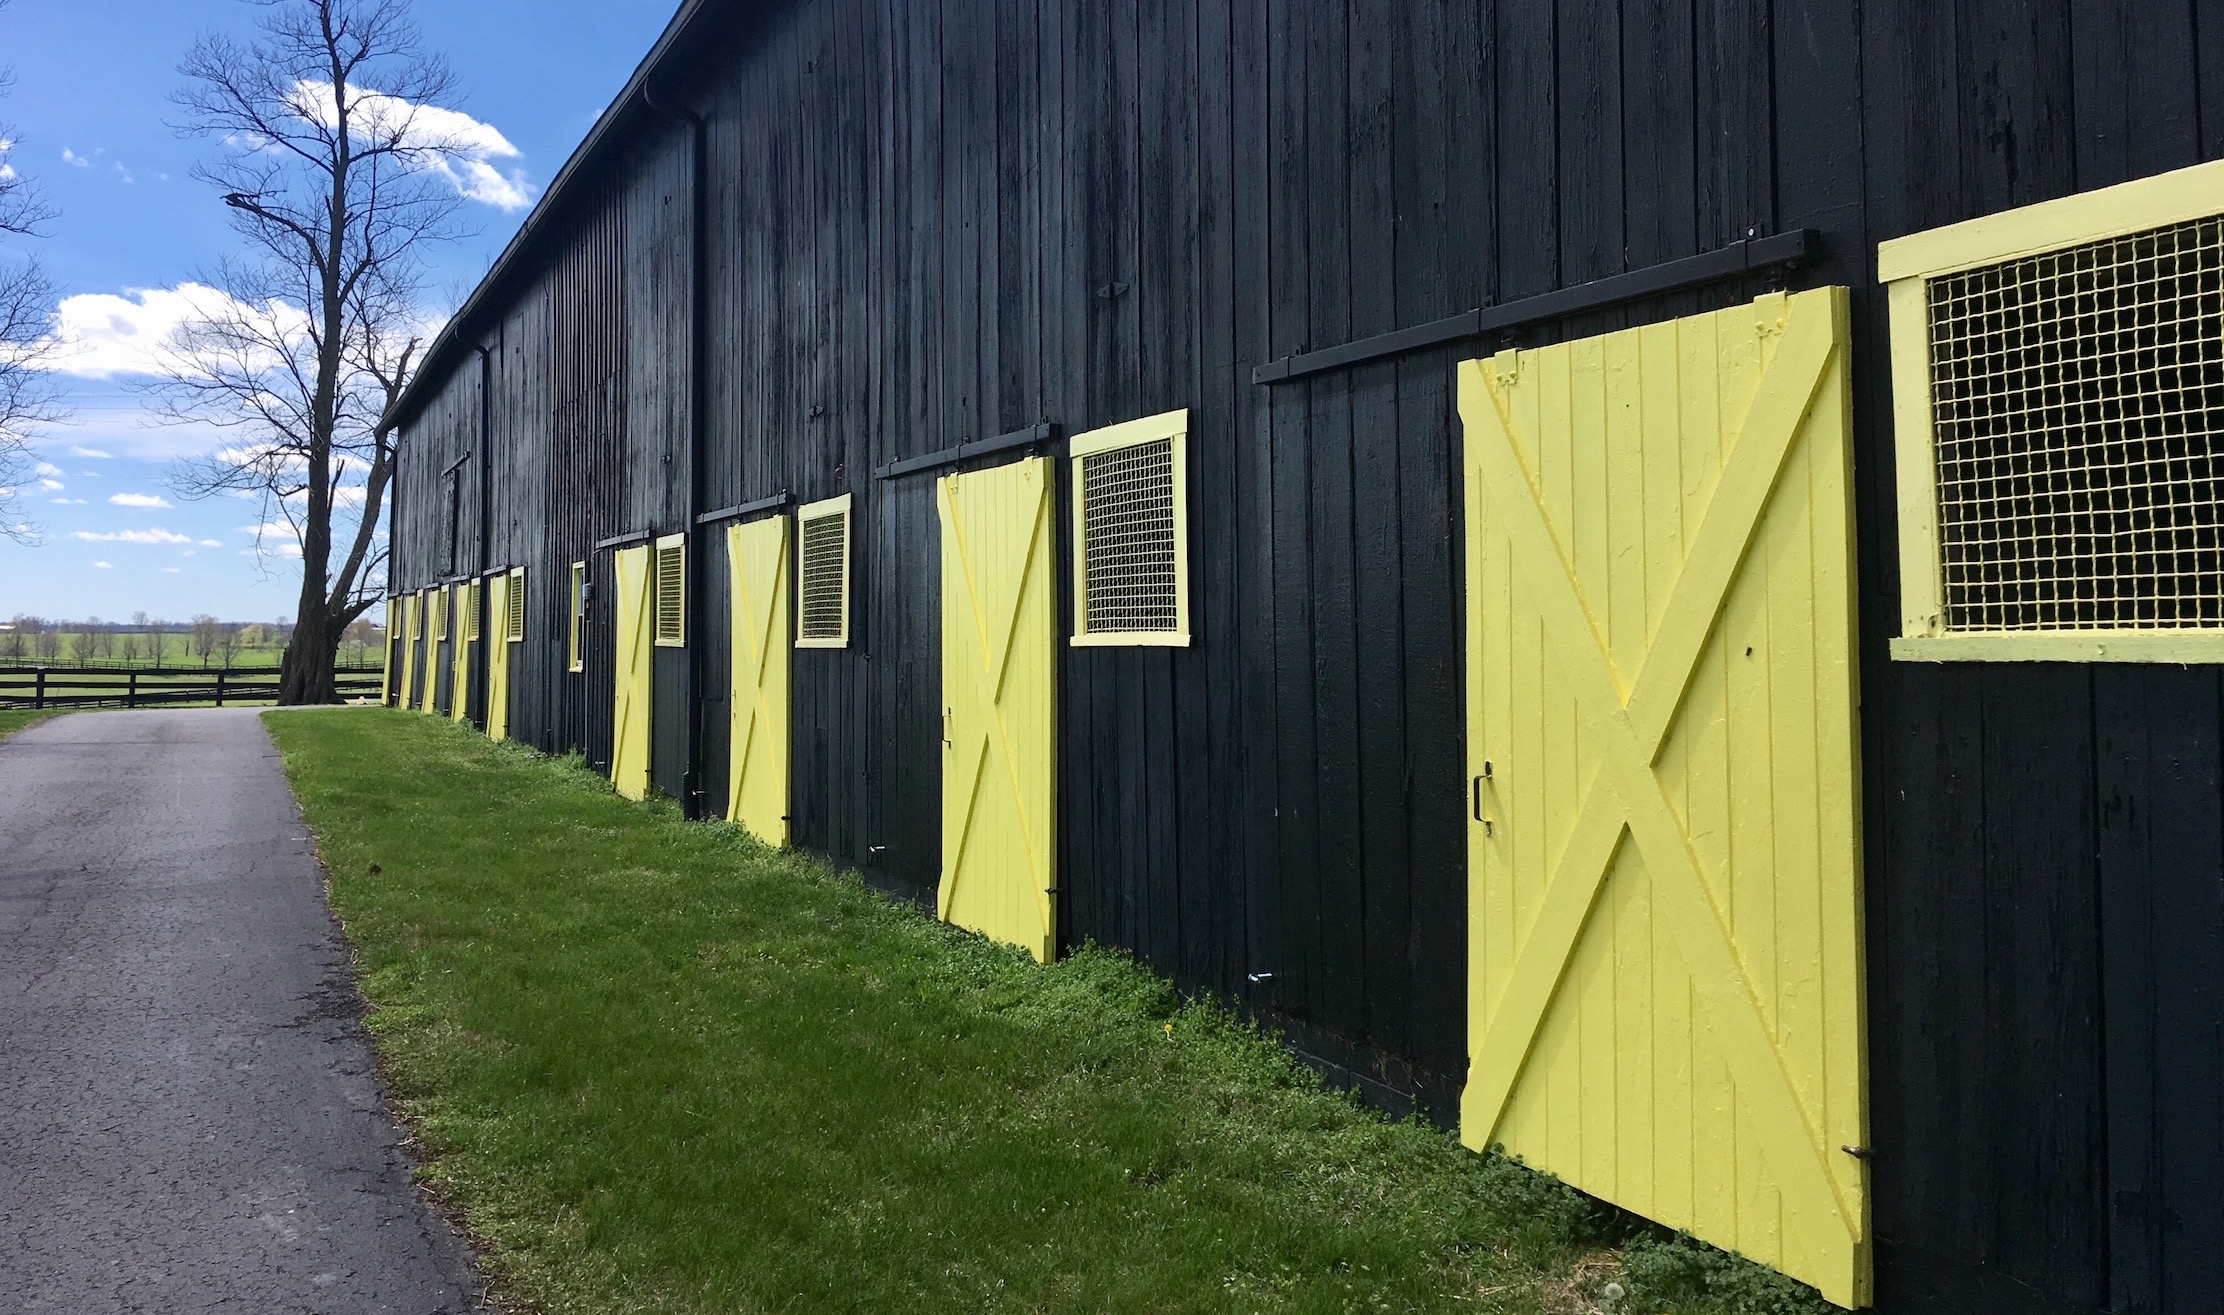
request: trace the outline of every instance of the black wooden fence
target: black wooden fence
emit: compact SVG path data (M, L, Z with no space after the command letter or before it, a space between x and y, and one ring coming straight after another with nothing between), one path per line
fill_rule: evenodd
M88 668L0 667L0 708L132 708L197 704L275 703L281 678L278 668L234 669L150 668L124 670ZM335 678L340 698L377 698L383 677L378 668L340 669Z

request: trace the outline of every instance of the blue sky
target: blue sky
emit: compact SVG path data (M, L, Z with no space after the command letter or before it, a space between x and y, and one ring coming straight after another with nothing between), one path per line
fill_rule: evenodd
M58 284L72 326L104 326L81 341L72 374L58 374L73 420L42 432L40 486L26 490L25 504L45 529L43 546L27 549L0 539L0 615L120 619L140 610L175 619L206 611L232 621L271 620L293 613L299 570L282 557L254 552L257 504L227 498L187 502L165 484L173 461L220 445L218 432L148 424L149 397L133 388L131 335L159 331L175 290L235 248L220 201L188 172L209 143L175 134L169 96L181 83L174 69L199 31L249 33L261 10L241 0L16 0L0 12L0 65L13 67L18 85L0 109L17 142L7 162L39 183L61 214L45 239L7 249L34 251ZM441 311L458 304L525 216L528 207L648 50L676 7L670 0L417 0L417 18L429 43L456 69L462 110L499 133L517 152L491 160L515 193L466 205L476 235L438 254L429 284Z

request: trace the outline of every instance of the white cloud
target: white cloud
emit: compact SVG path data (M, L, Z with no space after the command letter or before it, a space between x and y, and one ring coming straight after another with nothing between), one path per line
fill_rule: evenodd
M416 103L350 84L348 89L356 111L366 116L374 134L397 137L415 167L442 176L463 197L506 211L517 211L532 203L532 190L521 170L502 171L491 161L516 159L522 153L495 128L459 111ZM292 108L301 118L331 126L337 122L337 110L330 82L306 80L296 83ZM260 143L240 142L241 147L256 148Z
M152 410L149 403L130 395L128 388L89 388L74 386L70 388L72 415L51 430L57 440L73 438L122 460L165 463L201 455L237 440L237 435L225 428L203 422L177 423Z
M64 473L61 469L47 462L39 462L35 468L35 473L44 477L58 477Z
M128 530L103 532L75 531L73 537L86 542L122 542L155 545L173 545L190 544L194 542L191 536L178 534L157 528L146 530Z
M81 169L89 168L91 164L90 160L73 152L70 148L64 147L61 153L61 158L64 162Z
M84 499L75 499L63 497L51 498L50 502L56 505L86 505Z
M99 569L113 569L112 563L102 560L98 560L93 563L93 566Z
M161 568L162 573L173 574L180 573L180 568L174 567Z
M135 508L152 509L168 509L173 506L160 496L134 493L120 493L109 497L108 502L112 505Z
M124 296L89 292L64 298L59 305L53 345L56 353L50 369L82 378L107 379L119 375L162 375L177 363L171 344L181 325L250 309L220 290L189 282L170 289L127 289Z
M111 453L86 447L73 445L68 450L70 455L90 459L113 459Z
M205 547L222 547L221 540L211 539L203 539L198 541L200 546Z
M50 491L58 491L67 487L62 482L52 478L43 478L40 482L42 487Z

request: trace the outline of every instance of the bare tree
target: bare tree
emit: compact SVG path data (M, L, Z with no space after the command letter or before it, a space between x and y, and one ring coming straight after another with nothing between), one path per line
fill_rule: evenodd
M25 517L20 491L34 475L29 436L35 426L61 418L55 395L43 366L50 351L55 287L36 260L0 251L0 538L26 544L38 542L39 527ZM24 239L38 236L42 225L55 216L33 181L18 173L9 161L15 142L12 130L0 124L0 238ZM0 69L0 97L14 86L12 70Z
M204 36L180 66L190 85L176 97L189 131L219 140L224 150L196 174L220 192L248 252L204 278L227 296L179 333L166 394L172 416L236 427L243 442L178 471L172 482L186 497L250 491L264 499L264 525L284 525L304 569L295 628L282 660L280 703L335 703L334 664L342 633L384 590L385 549L376 531L393 461L392 432L383 423L419 355L422 254L429 245L459 236L457 191L446 182L448 162L474 150L446 64L425 48L402 0L257 0L269 10L253 43ZM347 540L335 561L336 528Z
M154 666L160 667L165 657L165 638L170 624L159 618L145 620L145 614L140 612L139 617L148 634L150 655Z
M30 633L29 624L32 618L19 614L12 619L6 632L0 635L0 656L21 661L26 656Z
M228 669L236 664L237 657L244 640L241 625L231 624L221 627L217 643L222 658L221 665Z
M125 665L136 665L140 656L140 638L138 632L132 631L122 634L118 647L118 656Z
M207 666L210 656L217 650L221 637L222 627L214 616L200 613L192 618L190 633L191 650L201 661L203 667Z
M33 619L32 643L35 659L46 664L58 660L61 649L61 634L58 626Z

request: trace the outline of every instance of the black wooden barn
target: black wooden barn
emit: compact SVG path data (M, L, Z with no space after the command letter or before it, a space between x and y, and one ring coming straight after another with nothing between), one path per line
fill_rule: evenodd
M392 523L396 701L468 720L797 845L1041 955L1100 941L1266 1018L1334 1078L1498 1144L1594 1192L1885 1311L2192 1311L2224 1308L2224 654L2214 427L2224 410L2224 141L2224 7L2188 0L690 0L437 343L406 397Z

